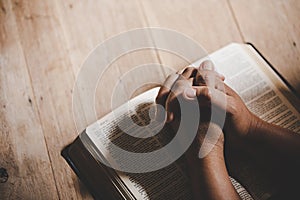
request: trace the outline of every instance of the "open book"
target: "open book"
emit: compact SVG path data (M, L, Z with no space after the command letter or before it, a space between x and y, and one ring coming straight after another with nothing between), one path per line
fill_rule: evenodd
M62 154L68 163L96 199L191 199L191 191L184 156L180 157L176 162L155 171L143 173L130 173L122 172L106 166L104 162L114 162L120 165L129 161L125 158L121 159L111 147L111 143L130 152L150 152L161 148L172 140L171 130L166 126L157 134L152 137L146 138L133 137L146 133L150 135L158 127L146 125L150 122L149 110L153 104L159 88L154 88L130 100L128 104L121 106L85 129L73 143L63 149ZM214 63L218 72L224 74L226 78L225 82L240 95L250 110L264 120L271 122L300 133L300 123L299 104L298 100L280 77L274 72L270 66L251 45L233 43L209 55L210 58ZM265 181L263 176L254 174L245 157L237 166L233 166L231 170L235 170L236 177L231 178L232 183L242 199L257 199L262 200L271 198L276 191L272 188L272 184ZM140 126L126 126L129 119ZM193 65L199 66L201 59ZM137 168L143 167L143 163L141 163Z

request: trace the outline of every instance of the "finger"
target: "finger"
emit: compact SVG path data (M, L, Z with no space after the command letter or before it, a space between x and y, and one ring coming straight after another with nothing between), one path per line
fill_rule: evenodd
M205 74L204 78L205 82L208 87L213 88L215 87L215 77L216 79L215 73L211 72L213 71L207 71L209 72Z
M214 84L218 84L219 82L223 82L225 79L226 78L222 75L214 71L206 70L198 70L194 80L194 82L193 84L197 86L206 85L210 87L215 87Z
M224 82L224 87L226 95L233 96L234 97L239 96L236 92L225 83Z
M217 78L223 81L225 80L225 76L222 74L216 71L214 71L216 78Z
M228 94L227 96L224 92L210 88L206 86L194 86L192 87L196 90L196 94L199 102L199 105L207 105L209 101L210 102L215 105L221 108L222 109L226 110Z
M214 63L213 65L212 61L208 60L203 61L199 66L198 69L201 70L210 70L214 71L215 70Z
M200 64L198 68L200 70L208 70L215 71L216 73L219 78L224 81L225 80L225 76L217 72L216 72L215 67L212 61L208 60L206 60Z
M188 79L195 76L197 72L197 69L193 67L189 67L185 68L185 69L182 74L186 79Z
M192 90L192 80L189 80L183 79L181 80L177 80L175 84L173 86L166 100L166 101L167 121L171 121L171 117L172 117L171 113L177 112L175 111L178 110L178 97L180 96L184 96L185 98L184 94L186 91L186 90L190 89ZM190 91L187 94L186 98L191 98L190 96L196 97L194 96L196 96L194 91Z
M214 81L214 83L208 81L210 81L209 79L207 80L201 80L197 82L196 82L197 83L193 85L196 86L204 86L211 87L212 89L214 88L224 93L226 93L226 88L225 84L222 79L216 77ZM199 78L197 79L203 79L201 78L197 77ZM195 80L194 82L195 83Z
M186 81L188 81L188 83L187 87L183 90L182 95L185 99L190 100L195 99L196 95L196 91L192 88L194 78L190 78Z
M193 79L194 78L189 78L191 79L178 79L174 84L169 95L167 99L167 102L170 101L174 100L176 98L181 94L185 92L184 91L188 89L192 89Z
M194 77L192 77L188 79L189 84L192 86L194 81Z
M167 112L167 115L166 122L169 123L173 121L175 117L174 118L174 113L172 112Z
M214 88L215 86L216 72L209 70L198 70L196 76L194 85L200 85L198 86L205 85L206 85L206 86Z
M179 76L178 74L172 74L170 75L169 75L161 87L156 98L156 103L161 105L165 107L165 104L168 96L174 83L175 83Z
M196 96L198 97L203 96L207 98L207 99L211 99L211 92L209 88L210 87L204 86L193 86L193 89L197 90L196 91Z
M223 79L216 79L215 82L215 89L216 89L224 93L226 93L225 88L225 83L221 80Z
M218 77L223 81L225 80L225 76L217 72L216 72Z

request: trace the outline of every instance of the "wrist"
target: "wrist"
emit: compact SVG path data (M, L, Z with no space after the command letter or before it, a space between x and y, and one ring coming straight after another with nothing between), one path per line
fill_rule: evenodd
M193 166L197 163L206 165L216 160L224 159L224 136L222 131L220 127L217 125L213 123L205 122L206 123L201 123L198 128L197 136L192 144L186 154L186 157L189 163Z
M269 130L268 123L263 120L255 115L253 114L252 113L253 116L250 121L250 125L251 124L247 133L243 139L238 147L241 147L239 148L244 150L243 151L252 155L256 153L259 148L260 150L260 144L261 146L264 136L265 130ZM257 148L252 148L255 146Z
M188 164L190 173L196 176L204 176L207 174L215 173L219 171L223 168L223 165L225 165L225 161L224 156L223 149L215 148L204 157L203 158L195 157L189 157L188 160Z
M246 135L247 138L245 139L250 140L256 137L255 135L259 132L261 131L259 130L263 128L261 127L263 127L265 122L261 119L255 115L253 113L252 116L250 119L250 125L248 131Z
M190 164L193 165L196 163L200 165L209 165L212 163L219 162L219 161L223 162L224 160L224 137L222 134L218 140L214 143L208 140L204 145L202 141L201 147L198 142L198 144L193 143L187 154L187 158Z
M218 146L215 146L207 155L202 158L198 158L198 163L203 166L209 166L216 165L218 163L224 163L224 152L223 148L219 148ZM210 168L211 170L211 167Z
M221 155L223 154L224 144L224 135L222 130L219 125L216 124L211 122L205 122L207 123L202 123L199 125L198 132L198 136L197 138L198 142L198 146L201 147L198 151L198 157L202 158L203 157L207 155L208 156Z

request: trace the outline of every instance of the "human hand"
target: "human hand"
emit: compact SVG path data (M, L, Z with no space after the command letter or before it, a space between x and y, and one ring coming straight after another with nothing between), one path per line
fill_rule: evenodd
M193 86L197 72L197 69L193 68L188 68L180 75L176 74L169 76L160 90L156 99L156 102L164 107L167 112L167 121L173 128L176 131L181 121L182 110L187 110L192 114L189 116L192 124L184 124L187 131L186 134L190 134L190 125L195 124L197 125L197 134L191 146L185 154L188 164L189 171L191 178L191 182L194 199L239 199L238 195L230 182L225 163L223 150L224 146L224 136L220 125L213 123L208 120L211 113L207 111L205 106L211 102L209 91L206 85L202 86ZM191 117L193 113L201 113L201 117L196 115L197 118ZM203 149L205 157L198 155ZM191 109L190 105L196 105L196 109ZM218 77L224 80L222 76Z
M213 64L209 61L205 61L200 65L196 75L195 74L194 88L198 86L206 87L207 88L202 90L208 90L210 95L207 97L211 102L211 104L216 106L222 110L226 111L226 117L225 124L223 130L230 143L237 144L241 141L245 141L245 138L251 134L255 129L260 119L251 112L247 108L243 101L236 92L224 83L224 77L222 77L216 72L215 72ZM207 95L207 91L206 93L197 93L197 96ZM209 107L209 104L205 105Z
M223 146L224 142L222 129L216 130L217 125L209 122L210 116L209 108L202 106L209 102L206 95L199 95L199 99L196 94L203 94L207 92L206 87L199 87L193 88L194 77L197 73L197 69L189 67L184 70L182 74L174 74L169 76L161 88L156 99L157 104L161 105L166 109L167 113L166 121L170 124L174 131L177 132L179 125L183 126L187 135L197 131L197 135L192 146L194 147L189 151L192 154L199 154L200 147L202 148L201 155L207 155L211 150L216 149L221 154L223 154ZM188 116L183 116L183 113L188 113ZM206 138L207 132L210 132L207 137ZM194 157L198 159L199 155ZM213 148L216 144L217 148ZM195 130L195 125L197 126Z
M169 76L164 85L159 92L157 99L157 103L163 106L167 111L167 121L171 123L175 128L179 125L180 111L176 97L179 96L186 97L182 99L190 100L192 98L197 97L198 102L201 112L201 121L210 121L211 119L223 129L228 140L234 146L239 144L243 141L247 141L245 138L255 130L260 119L249 111L242 100L237 93L224 83L224 77L216 72L212 63L208 61L204 61L199 67L198 69L194 68L186 68L182 74L183 75L176 74ZM215 116L219 115L219 118L211 115L212 106L214 107L217 113ZM225 124L221 121L226 114ZM170 92L172 87L175 92Z

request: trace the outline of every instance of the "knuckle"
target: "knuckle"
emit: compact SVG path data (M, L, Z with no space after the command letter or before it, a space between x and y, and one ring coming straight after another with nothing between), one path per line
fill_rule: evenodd
M228 100L228 105L227 103L228 107L228 110L231 115L236 115L239 111L238 107L235 101L231 96Z
M205 70L214 70L214 63L213 65L212 61L208 60L203 61L200 65L199 68Z
M189 66L184 69L190 72L194 70L196 68Z
M202 97L200 96L204 97L203 96L209 99L211 98L210 95L210 91L208 87L207 86L203 86L200 90L198 94L198 96Z
M199 72L196 77L196 79L197 83L201 83L205 84L205 78L203 77L205 77L203 72Z
M168 75L168 76L166 80L172 79L176 79L178 76L178 74L172 74Z

